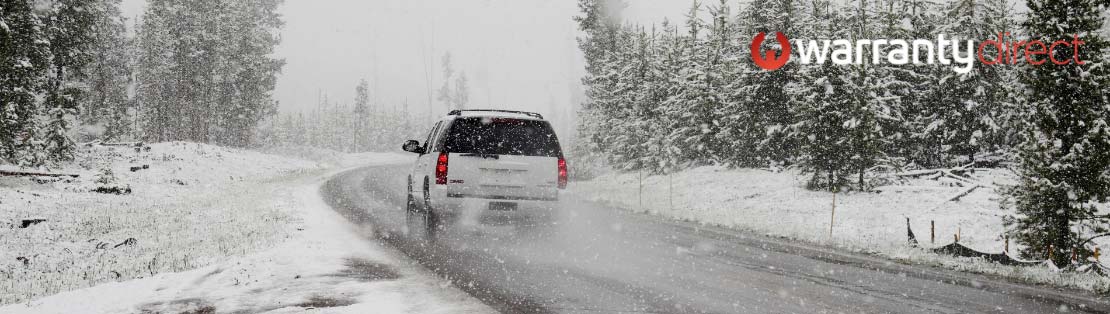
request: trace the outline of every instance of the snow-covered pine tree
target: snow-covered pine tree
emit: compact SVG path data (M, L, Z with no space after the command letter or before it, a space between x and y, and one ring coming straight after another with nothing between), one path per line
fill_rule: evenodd
M455 74L455 70L450 52L446 52L441 59L442 72L443 76L443 84L437 93L437 100L443 102L445 107L449 110L458 109L453 105L457 102L454 100L455 94L451 86L451 82Z
M797 160L803 172L812 176L807 186L812 189L835 191L848 184L850 148L843 143L847 137L846 122L851 118L849 105L858 103L859 92L858 87L845 80L847 72L844 68L827 63L822 65L810 64L797 64L796 81L787 84L784 89L790 97L790 104L794 109L796 123L791 126L791 135L799 145ZM801 25L806 25L799 30L805 32L797 35L815 40L833 39L846 33L840 25L843 21L832 8L831 1L813 1L812 6L798 12L797 22Z
M937 82L943 77L949 76L954 73L950 68L942 66L923 66L907 65L899 68L906 82L912 84L907 93L902 95L901 116L885 124L888 134L888 146L884 149L888 156L887 165L894 167L919 166L929 167L937 165L939 158L938 146L928 143L933 140L925 130L934 120L933 113L946 92L938 86ZM934 40L940 31L940 27L944 22L945 15L940 12L938 3L927 0L917 0L904 3L901 9L905 13L903 17L904 25L901 31L905 34L906 39L917 39ZM922 61L928 55L921 55Z
M880 153L874 163L868 160L866 168L878 165L898 168L903 166L907 157L917 156L913 144L921 139L912 137L915 133L914 114L934 105L925 99L931 95L937 73L952 73L951 69L947 68L912 65L895 65L885 60L878 64L867 64L861 77L871 81L862 92L870 96L870 106L880 128L874 131L881 133L881 141L877 143ZM873 0L850 3L845 9L845 16L852 19L857 38L922 39L932 40L936 36L934 4L927 0L904 1L896 0ZM881 53L886 56L899 56L900 47L886 45ZM856 182L862 185L863 174L858 174ZM913 55L904 55L905 59Z
M36 158L34 135L36 128L35 116L39 111L36 97L46 86L51 57L50 50L44 24L34 12L34 3L29 0L13 0L0 3L0 83L0 124L0 162L20 163L20 159L32 160L31 164L37 164L43 158ZM29 155L32 158L21 158Z
M166 0L153 0L147 2L147 7L137 31L136 99L141 109L141 132L146 140L156 142L167 141L176 139L183 126L180 113L181 105L177 104L177 91L178 85L174 84L177 80L172 62L177 39L173 34L170 22L177 14L178 8Z
M83 98L83 109L80 115L81 123L88 125L102 125L104 131L101 135L105 141L114 141L133 137L133 118L134 102L128 97L128 87L130 83L133 67L131 63L132 48L131 41L127 36L126 22L119 8L120 0L97 1L95 8L97 12L95 39L90 48L91 60L85 70L88 90Z
M46 122L42 140L45 146L47 159L53 161L63 161L72 160L76 149L74 141L70 137L70 131L86 90L87 67L94 59L92 52L97 40L102 11L98 7L101 2L93 0L53 0L48 13L47 32L53 57L51 69L52 74L47 85L43 114Z
M450 53L445 53L441 60L443 75L443 84L437 92L437 100L442 101L447 109L452 110L464 109L468 106L470 95L468 79L465 73L461 71L457 72L454 68L454 64ZM454 86L451 85L454 81Z
M454 101L454 109L467 109L469 105L470 97L470 93L468 79L465 71L460 71L459 75L455 80L455 86L453 99Z
M741 81L741 76L747 68L742 63L748 59L742 44L738 30L738 26L734 19L732 8L727 0L721 0L709 7L710 24L707 24L705 45L709 58L705 61L707 66L705 71L708 91L712 105L708 112L712 126L714 151L718 161L728 165L742 165L748 153L736 148L746 146L738 144L738 138L728 134L729 126L735 126L736 108L743 108L742 102L738 99L731 97L734 84Z
M655 121L651 130L651 135L647 143L653 153L647 163L657 173L671 173L679 169L682 153L682 149L668 136L672 129L678 126L670 119L677 115L667 113L669 109L677 112L680 108L667 108L668 104L672 104L671 100L679 95L682 85L679 78L684 66L686 46L689 42L681 36L676 26L671 24L667 19L661 25L661 34L655 45L657 63L653 86L654 97L659 101L654 110Z
M914 91L912 81L915 77L911 73L907 74L905 68L888 63L874 64L868 60L861 65L853 68L846 74L846 80L859 87L861 96L851 107L850 118L844 127L849 130L848 145L852 154L849 159L854 180L860 190L870 189L866 174L880 163L889 151L894 150L893 140L902 136L897 131L904 125L902 116L907 98L911 100ZM904 38L908 32L904 28L903 8L893 6L894 0L859 0L847 6L844 13L847 25L851 25L850 38Z
M1078 250L1080 260L1085 260L1091 251L1084 244L1086 235L1078 231L1105 232L1110 224L1110 216L1097 211L1094 202L1105 202L1110 194L1110 130L1106 120L1110 115L1110 70L1105 66L1110 45L1099 33L1104 21L1101 15L1108 3L1096 0L1028 0L1029 14L1023 26L1031 38L1049 43L1059 40L1080 40L1085 43L1078 49L1077 59L1085 63L1077 64L1074 47L1060 46L1049 52L1057 60L1072 60L1068 65L1047 64L1026 67L1023 77L1032 109L1025 141L1020 150L1019 186L1011 190L1017 214L1012 221L1012 233L1025 247L1022 252L1028 257L1042 258L1051 246L1056 266L1070 265L1072 249Z
M986 125L992 126L992 132L987 133L981 144L982 151L989 155L994 155L994 161L1010 158L1021 142L1021 131L1024 127L1022 122L1027 114L1027 107L1022 105L1026 103L1023 93L1024 87L1019 78L1021 67L1007 66L993 68L992 76L999 82L992 85L995 89L991 95L992 113L988 114L990 120ZM987 0L985 16L987 29L995 31L1008 30L1020 34L1019 26L1015 16L1013 0Z
M293 118L292 129L290 133L290 143L297 146L302 146L308 144L309 142L307 138L309 128L310 127L306 126L307 121L305 117L304 113L297 113L297 115Z
M622 47L619 57L623 62L619 63L617 83L616 106L607 109L608 125L612 131L608 135L606 142L609 148L610 163L620 170L640 170L649 167L647 159L654 153L646 143L653 128L654 112L658 105L658 100L655 96L654 87L656 66L653 46L655 41L655 33L649 33L642 27L626 31L631 34L630 43Z
M584 56L586 74L583 80L585 92L585 101L581 106L578 116L577 135L569 147L569 157L579 170L574 172L575 175L588 176L604 167L606 153L612 148L605 145L604 138L609 129L605 108L610 108L615 98L612 93L615 89L617 71L614 63L618 58L618 39L622 31L619 16L625 5L622 0L579 0L579 6L582 15L576 16L575 20L583 34L577 40Z
M664 103L666 118L671 124L670 131L667 140L675 145L681 153L680 158L683 164L694 165L716 164L721 161L719 153L723 150L717 139L720 125L715 115L721 103L720 93L723 89L719 80L722 69L719 56L713 56L703 34L708 26L699 16L703 10L700 2L694 1L686 16L686 26L688 33L685 37L682 69L676 79L677 88L676 94Z
M794 75L797 62L788 63L783 68L773 71L767 71L754 66L749 62L745 62L746 66L740 68L739 79L733 81L733 86L728 89L734 93L730 97L737 107L729 110L724 116L730 119L725 124L731 128L737 128L730 137L735 146L731 149L732 165L746 167L761 167L773 163L789 162L796 154L795 150L797 146L788 135L788 127L794 123L788 97L782 87L795 80ZM780 49L779 43L774 39L776 33L793 34L801 33L799 26L794 20L801 1L772 1L746 6L740 13L739 37L748 40L755 37L760 32L767 34L769 39L764 41L763 50L768 51Z
M1014 67L1005 65L993 66L978 64L968 74L959 74L946 67L935 69L933 78L929 83L931 91L927 93L928 101L919 103L920 115L915 116L921 148L914 157L916 163L926 167L948 167L964 165L974 161L976 155L992 148L988 146L997 133L1002 131L1000 122L1009 101L1006 89L1013 82L1004 80L1003 71L1009 71ZM945 5L941 23L935 32L955 36L962 42L969 39L978 40L996 38L1004 23L995 19L1008 17L992 12L1000 9L993 6L1004 4L967 0L952 0ZM999 52L987 49L983 52L993 58Z
M220 99L230 99L226 103L225 115L216 119L224 120L225 132L218 140L231 146L244 147L251 145L253 132L260 122L275 115L278 104L272 94L276 87L277 77L285 63L283 59L276 58L273 54L280 41L280 29L284 24L278 11L282 1L268 0L230 1L231 24L219 29L219 33L224 34L222 41L223 48L217 50L228 65L225 69L233 70L223 77Z
M238 146L249 146L259 122L274 114L277 105L272 96L277 74L285 62L272 56L280 37L276 33L283 24L277 10L282 1L266 0L232 1L228 0L150 0L139 31L138 99L142 105L146 138L153 141L184 140Z
M369 84L365 79L361 79L356 87L354 113L353 140L356 151L364 151L369 150L371 133L369 130L370 126L370 115L369 104L370 100L369 89Z
M875 67L871 64L846 67L827 63L822 64L798 65L797 81L790 83L785 90L791 97L791 105L797 121L790 128L792 137L799 146L798 161L804 172L812 175L807 185L811 189L834 191L844 190L852 182L856 182L856 189L867 189L867 184L863 179L863 174L876 164L881 154L882 135L875 89L873 85ZM843 13L835 9L831 1L814 1L800 7L805 9L797 13L799 24L807 26L800 30L813 38L826 39L860 37L865 26L858 24L869 19L860 18L858 8L847 7Z

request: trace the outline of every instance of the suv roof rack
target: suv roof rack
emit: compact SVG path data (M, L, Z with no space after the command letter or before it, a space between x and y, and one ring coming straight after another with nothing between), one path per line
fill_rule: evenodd
M538 113L521 111L504 110L486 109L469 109L467 110L454 110L450 111L448 115L461 116L463 112L495 112L506 113L521 114L525 115L539 119L544 119L542 115Z

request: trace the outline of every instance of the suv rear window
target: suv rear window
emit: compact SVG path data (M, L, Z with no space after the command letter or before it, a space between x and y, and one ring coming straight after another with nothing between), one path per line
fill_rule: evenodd
M513 155L551 157L561 157L561 150L557 138L550 125L544 121L508 118L472 117L455 119L444 141L446 151L451 153L476 154Z

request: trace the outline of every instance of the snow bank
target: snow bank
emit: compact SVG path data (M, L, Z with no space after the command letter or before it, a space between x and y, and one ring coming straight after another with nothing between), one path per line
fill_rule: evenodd
M325 205L318 195L321 180L317 179L298 188L290 198L296 202L294 217L299 217L292 239L274 248L259 253L232 259L187 272L157 275L149 278L105 285L65 293L0 309L4 313L210 313L303 312L307 310L330 313L494 313L490 308L418 267L395 258L397 254L361 236L358 230Z
M26 178L0 178L0 265L0 304L7 304L102 283L148 277L161 273L188 270L222 261L228 257L271 247L289 237L295 217L290 215L292 205L286 195L292 191L283 183L323 171L315 162L200 144L175 142L150 145L151 149L137 152L131 147L84 147L75 163L49 171L81 174L79 179L57 179L50 182L34 182ZM89 192L99 188L114 188L120 195ZM27 219L40 219L44 222L22 228Z
M749 230L764 234L835 246L851 250L879 254L892 258L932 264L963 270L1006 275L1040 283L1049 283L1097 291L1110 291L1110 280L1084 275L1064 275L1043 269L1005 267L930 254L907 246L907 217L919 242L927 248L952 243L958 234L962 244L984 252L1002 252L1005 246L1003 217L1009 213L1001 208L996 188L997 184L1013 184L1013 174L1000 170L979 171L971 176L986 185L955 202L946 201L967 189L951 180L914 179L899 185L881 187L872 192L843 193L836 196L834 218L832 193L805 190L806 177L796 172L774 172L752 169L727 169L719 167L702 167L667 176L641 176L636 173L611 173L590 181L574 183L572 192L585 198L633 211L653 214L675 219ZM931 222L935 222L935 244L931 242ZM1016 252L1018 247L1012 243L1011 251ZM830 220L833 224L830 237Z

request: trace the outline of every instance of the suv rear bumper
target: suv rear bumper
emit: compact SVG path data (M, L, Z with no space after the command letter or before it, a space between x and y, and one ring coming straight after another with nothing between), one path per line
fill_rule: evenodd
M455 213L463 211L465 209L487 209L490 203L501 202L517 203L520 210L526 211L535 210L548 211L558 207L558 193L553 197L520 197L478 194L456 193L449 193L446 189L438 186L442 188L432 188L430 198L430 205L436 210L443 213Z

